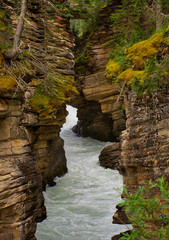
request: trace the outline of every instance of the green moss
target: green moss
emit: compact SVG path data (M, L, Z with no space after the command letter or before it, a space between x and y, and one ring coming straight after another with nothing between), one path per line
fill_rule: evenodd
M48 96L42 93L40 86L36 91L34 95L29 101L29 103L33 111L38 113L39 115L39 119L50 118L51 118L50 113L52 113L53 112L55 107L54 103L52 103L52 99Z
M5 32L6 30L5 24L0 20L0 31L1 31Z
M118 55L108 62L106 69L106 76L108 80L117 81L122 85L124 81L128 85L132 86L136 92L141 92L141 93L145 92L150 93L156 91L160 87L165 84L169 75L169 68L167 67L168 57L169 35L169 27L165 31L154 35L150 38L146 40L137 43L132 46L124 51L124 57L123 62L127 63L126 65L121 63Z
M74 84L74 80L72 76L65 76L57 73L53 74L51 72L46 83L47 84L43 83L39 84L35 91L35 93L33 97L29 100L29 104L34 112L37 112L39 115L39 119L48 119L52 118L52 113L56 111L62 104L69 101L70 99L69 97L71 92L78 93L76 89L73 85ZM36 79L35 80L37 83Z
M89 41L88 41L85 46L84 46L82 50L75 59L75 68L78 73L86 74L84 73L86 73L86 69L88 61L88 53L91 48L91 45Z
M147 73L144 72L146 71L135 71L132 69L127 69L121 73L118 77L117 79L120 81L124 82L125 80L128 86L129 85L130 85L132 81L136 78L139 79L140 82L143 82L145 77L147 77Z
M8 73L7 75L6 72L4 68L3 69L3 64L2 64L4 60L3 54L4 50L1 50L0 53L0 91L1 93L5 93L9 91L10 92L14 90L16 84L16 80L12 75L11 77Z
M10 40L6 40L8 39L6 37L8 34L12 36L13 32L12 31L12 25L10 21L9 22L9 17L6 15L8 15L7 11L3 10L0 10L0 49L3 50L1 49L6 49L6 50L10 47L12 46Z
M57 62L57 65L58 67L65 66L66 63L67 65L68 59L67 58L63 58L63 59Z
M4 20L5 18L5 14L3 10L0 10L0 20Z
M4 93L8 92L9 91L13 91L16 84L16 79L12 77L9 75L3 75L5 76L0 76L0 91Z
M87 63L88 56L87 58L86 53L84 50L75 60L75 63L78 65L82 65Z
M108 80L112 80L118 76L118 75L122 70L122 68L120 64L114 60L111 59L111 61L110 59L106 67L106 77Z
M161 50L161 46L163 42L163 38L164 34L162 33L158 34L153 35L150 39L149 39L135 44L131 47L127 49L126 53L127 55L126 57L131 60L135 68L140 69L144 69L145 65L145 63L149 60Z

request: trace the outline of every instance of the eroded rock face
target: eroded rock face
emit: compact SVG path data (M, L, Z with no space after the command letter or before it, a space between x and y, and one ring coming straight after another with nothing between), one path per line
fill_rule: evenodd
M144 181L151 179L157 179L158 177L165 176L169 181L169 164L168 160L169 154L168 150L169 144L169 127L168 122L169 114L169 110L168 106L169 98L168 88L160 90L151 97L147 96L139 97L137 95L134 91L128 91L125 100L127 120L126 124L127 128L126 130L122 132L121 141L121 157L120 164L123 171L124 184L131 193L135 191L138 187L138 185L142 185Z
M41 221L45 218L46 214L42 192L41 177L36 168L36 160L32 156L32 151L30 143L25 133L24 129L20 124L20 120L22 116L21 103L19 99L4 99L0 98L0 113L0 171L0 219L1 223L0 228L0 239L35 239L34 235L36 228L36 221Z
M129 193L136 193L139 186L143 186L145 182L151 179L153 183L158 177L164 176L168 182L169 180L169 138L169 107L168 109L169 95L168 86L149 96L148 95L138 96L133 90L127 90L125 96L126 118L127 116L126 126L126 130L121 133L121 140L118 148L114 145L106 147L101 153L99 158L102 166L120 170L119 171L123 177L123 182ZM124 211L124 209L117 206L118 210L113 217L113 223L122 224L128 224L128 219ZM150 192L150 197L154 195L158 195L158 192L152 191L154 192ZM152 230L157 228L150 222L150 227Z
M35 118L31 118L23 119L22 122L25 129L26 135L28 136L30 147L31 145L32 153L31 151L33 157L36 161L35 162L37 170L40 174L42 178L43 189L45 189L47 183L52 186L56 184L53 181L56 176L63 176L67 171L65 152L63 147L64 143L62 139L61 139L59 135L61 127L65 121L65 116L68 114L64 106L60 111L61 114L58 114L58 119L51 121L47 121L43 122L42 120L37 122L36 119L33 125L33 121ZM63 118L59 120L59 116ZM23 115L27 117L27 114ZM57 119L57 114L56 117Z
M0 196L0 219L1 223L0 230L0 239L6 239L10 240L17 239L35 239L34 235L36 228L36 222L41 221L46 217L46 213L42 191L42 187L45 189L46 184L52 185L54 184L53 179L57 176L63 176L67 171L65 153L63 147L63 140L59 137L60 127L65 121L65 117L67 113L65 108L59 110L63 114L58 114L58 118L57 120L49 122L38 121L35 113L28 117L24 118L27 114L23 112L23 107L20 99L13 99L11 94L11 99L1 98L0 111L0 179L1 183ZM62 116L62 119L59 119Z
M60 130L65 120L67 114L65 102L58 107L53 105L45 108L44 105L39 102L37 111L30 106L30 99L34 96L35 92L38 87L40 82L44 82L47 74L46 70L51 66L62 76L72 79L74 73L73 69L74 63L72 51L73 45L73 39L70 33L69 24L69 20L60 15L59 10L56 17L56 9L43 2L37 0L28 2L25 25L22 37L21 48L21 55L11 63L5 61L0 48L0 150L0 240L35 240L36 222L41 221L46 217L42 188L45 189L46 184L54 185L53 179L57 176L61 176L67 172L65 153L63 147L63 140L59 137ZM8 28L8 23L10 23L14 33L16 26L16 8L20 11L20 6L9 0L4 1L0 1L2 8L2 13L0 16L0 28L1 40L3 44L12 43L12 39L6 32L12 35ZM38 100L43 102L44 94ZM46 8L46 19L44 19L44 11ZM48 97L44 99L48 102Z
M106 141L108 140L112 141L118 138L121 131L125 129L125 118L122 107L123 103L123 98L117 99L120 92L119 86L116 84L112 84L108 83L105 77L105 71L108 60L110 49L108 45L105 45L105 43L111 40L113 33L114 29L110 27L110 14L115 10L115 4L111 5L110 3L109 7L105 7L100 14L100 22L103 23L91 37L87 38L81 46L77 45L76 47L80 53L78 53L76 61L77 83L77 87L80 93L79 99L77 97L73 103L78 109L77 115L79 120L78 124L76 128L76 132L83 136L90 136L97 139ZM85 53L87 58L87 63L78 61L80 54Z
M104 148L101 152L99 158L100 166L102 166L106 168L110 168L115 170L119 170L119 161L121 152L120 143L115 143L111 145Z

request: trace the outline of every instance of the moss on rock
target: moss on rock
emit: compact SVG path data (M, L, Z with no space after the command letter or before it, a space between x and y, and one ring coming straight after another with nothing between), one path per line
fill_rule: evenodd
M169 27L165 31L154 35L150 38L146 40L137 43L125 50L124 55L125 53L125 62L127 62L126 66L122 65L119 60L117 56L109 61L106 68L106 78L113 81L116 80L120 83L126 82L126 84L134 86L136 84L132 84L135 80L139 86L144 92L144 88L149 88L148 81L151 81L150 85L161 86L161 83L154 84L153 81L157 81L162 80L165 76L165 80L168 75L169 75L169 71L166 64L168 54L169 38ZM157 87L152 89L153 91L158 88Z
M34 112L37 112L39 115L39 119L52 119L52 113L56 111L64 103L70 101L69 97L71 92L78 93L76 89L73 85L74 81L73 76L64 76L57 73L58 74L52 75L50 75L48 81L49 87L52 88L52 91L48 92L45 93L45 87L42 83L38 85L33 96L29 101L29 104ZM36 83L37 85L37 79L35 79ZM32 84L33 82L29 83Z
M37 90L33 97L29 100L29 104L34 112L37 112L39 115L39 119L41 119L48 118L46 119L53 118L49 115L54 111L54 104L52 102L51 98L46 95L45 95L40 91Z
M108 80L112 80L114 78L118 76L118 75L122 70L122 68L120 64L114 60L111 59L108 63L106 67L106 77Z
M145 67L146 62L149 60L161 50L161 46L163 42L163 39L164 33L159 33L161 34L156 34L151 37L150 39L143 41L139 42L135 44L131 47L127 49L126 54L127 55L126 57L131 60L132 63L136 69L144 69Z
M9 92L13 91L16 84L16 79L13 77L9 75L2 75L4 76L0 76L0 92L5 93L9 91Z
M118 77L118 80L124 82L125 80L127 84L130 85L134 78L140 79L138 80L141 82L143 82L145 77L147 77L147 73L144 72L146 71L136 71L132 69L127 69L121 73Z

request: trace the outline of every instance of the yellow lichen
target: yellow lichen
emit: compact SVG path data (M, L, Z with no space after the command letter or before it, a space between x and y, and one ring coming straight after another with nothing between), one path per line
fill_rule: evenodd
M146 73L143 71L135 71L132 69L127 69L121 73L118 77L119 82L120 81L124 81L122 82L126 81L126 84L129 85L130 85L133 80L135 77L138 78L139 81L142 82L143 82L145 77L147 77L147 73Z
M117 62L114 60L109 60L109 61L106 67L106 78L109 80L111 80L119 74L122 70L121 65Z
M3 75L5 76L0 76L0 91L2 92L13 91L16 84L16 79L9 75Z
M159 52L161 48L160 47L163 41L163 33L159 33L161 34L156 34L151 37L150 39L136 43L132 47L128 48L126 52L127 56L126 57L131 60L135 68L140 69L144 69L145 65L146 62Z
M38 86L40 83L40 79L38 79L34 78L34 80L33 78L29 84L31 86Z
M154 35L150 38L144 41L139 42L135 44L124 52L125 54L123 59L126 64L122 66L122 65L119 64L120 60L117 55L113 60L109 61L106 68L106 77L107 79L112 81L115 79L119 81L120 82L127 82L125 83L129 85L137 78L142 84L152 73L152 71L155 71L157 65L156 62L156 55L159 56L163 55L163 59L168 53L168 49L169 41L168 32L169 34L169 28L167 28L164 32L157 34ZM164 76L165 75L166 76L168 71L165 70ZM159 62L158 65L159 67Z

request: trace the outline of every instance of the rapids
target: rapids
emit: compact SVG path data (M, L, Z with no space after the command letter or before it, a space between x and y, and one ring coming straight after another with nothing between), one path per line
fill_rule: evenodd
M120 190L116 189L122 189L122 178L116 170L105 169L99 166L98 159L101 150L111 143L102 142L89 138L82 138L75 135L71 130L77 121L75 108L68 106L69 114L61 132L61 136L64 140L67 160L68 172L63 178L56 178L57 185L54 187L47 187L46 193L44 191L45 200L45 204L47 208L47 219L37 225L37 229L36 236L38 240L110 240L112 236L126 229L125 226L112 224L112 216L116 210L115 207L121 200L120 195Z

